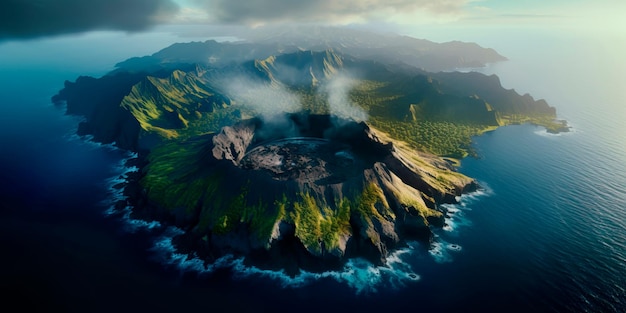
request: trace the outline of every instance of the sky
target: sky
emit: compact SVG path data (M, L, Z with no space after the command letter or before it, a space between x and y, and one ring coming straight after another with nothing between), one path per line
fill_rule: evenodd
M150 30L157 26L177 24L194 25L241 25L253 27L290 23L299 23L341 25L372 25L394 31L410 32L422 29L444 29L452 33L464 29L523 28L554 28L576 31L626 34L626 25L622 16L626 9L626 0L553 0L549 1L535 0L514 1L492 0L319 0L298 1L286 0L100 0L3 0L0 4L0 42L10 40L21 40L102 30L110 30L134 33Z

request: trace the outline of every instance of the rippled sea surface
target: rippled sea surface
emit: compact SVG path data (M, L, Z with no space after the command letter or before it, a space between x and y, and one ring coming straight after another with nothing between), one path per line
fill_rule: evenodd
M626 140L626 97L617 82L626 70L617 53L596 45L582 49L570 38L542 36L528 42L506 45L493 38L493 46L511 60L481 70L500 75L504 86L545 99L574 127L571 133L552 135L533 125L504 127L475 139L475 147L481 157L464 159L460 171L477 179L484 189L462 197L459 204L446 206L450 215L445 228L436 230L433 244L414 243L393 255L388 266L375 267L356 259L342 271L319 274L306 273L294 278L245 266L239 260L227 258L210 267L172 252L169 239L180 230L125 219L123 214L111 214L108 203L118 195L113 187L129 169L122 162L131 155L112 147L93 144L73 135L78 119L62 116L63 108L56 108L48 101L66 79L73 80L80 74L102 74L108 69L100 62L53 59L46 63L34 56L8 57L20 47L0 45L0 85L1 190L0 242L3 253L0 272L0 290L22 308L59 308L65 311L154 311L227 309L254 312L362 310L441 312L491 311L556 312L626 312ZM524 45L535 49L517 49Z

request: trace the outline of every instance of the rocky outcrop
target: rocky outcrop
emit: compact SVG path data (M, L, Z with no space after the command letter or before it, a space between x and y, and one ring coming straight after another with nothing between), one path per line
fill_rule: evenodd
M115 143L124 149L137 150L138 144L139 124L129 112L120 108L120 102L129 93L133 86L142 79L143 75L128 73L117 73L98 78L81 76L74 82L66 81L63 89L51 99L56 103L65 103L67 114L84 116L85 120L79 124L78 135L92 135L95 141L105 143Z

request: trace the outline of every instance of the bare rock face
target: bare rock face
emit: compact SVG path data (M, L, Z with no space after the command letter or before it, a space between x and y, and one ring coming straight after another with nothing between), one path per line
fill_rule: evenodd
M280 264L288 268L325 269L341 264L349 257L364 257L378 264L384 263L389 252L408 239L429 240L431 225L442 226L444 214L437 204L455 201L455 197L477 186L471 179L456 172L445 161L430 155L419 154L388 138L363 122L357 122L326 115L288 114L269 122L257 118L226 127L199 144L201 152L175 162L179 164L191 164L193 169L180 177L185 177L184 186L198 186L197 199L184 195L189 206L181 208L160 208L165 212L187 212L192 221L185 220L180 226L190 229L188 241L203 241L202 246L211 252L198 254L215 256L230 253L245 255L271 267ZM147 191L147 203L163 195ZM204 182L207 177L215 177L210 184Z
M254 128L248 127L244 125L238 125L234 127L229 126L223 127L220 133L213 138L213 144L214 146L212 150L214 159L222 159L232 161L236 166L239 162L246 152L246 148L250 145L254 135Z

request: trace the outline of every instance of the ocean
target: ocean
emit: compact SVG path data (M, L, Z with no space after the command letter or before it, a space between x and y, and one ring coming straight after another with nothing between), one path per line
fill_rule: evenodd
M626 70L626 62L620 60L624 41L592 39L583 42L579 37L553 31L506 37L484 34L476 42L494 48L511 60L476 70L500 76L503 86L547 100L573 128L571 133L552 135L533 125L505 126L473 140L480 157L463 159L460 171L479 180L481 191L463 196L459 204L449 206L448 226L435 231L436 238L431 246L412 242L411 247L397 252L387 267L374 267L355 260L346 271L288 278L283 275L244 267L236 260L223 260L226 266L207 269L170 251L169 239L176 229L162 229L159 225L135 223L108 213L110 203L117 195L113 186L128 169L123 161L132 156L113 147L91 143L74 135L79 119L63 115L63 107L55 107L49 100L67 81L82 75L103 75L117 62L132 56L150 54L173 42L191 40L158 34L131 35L107 33L0 44L0 246L3 256L0 265L0 286L5 304L16 304L23 309L92 312L118 311L229 310L245 312L317 311L321 310L455 312L626 312L626 122L626 96L619 82ZM132 44L146 37L147 45ZM111 49L109 45L121 42L120 49Z

